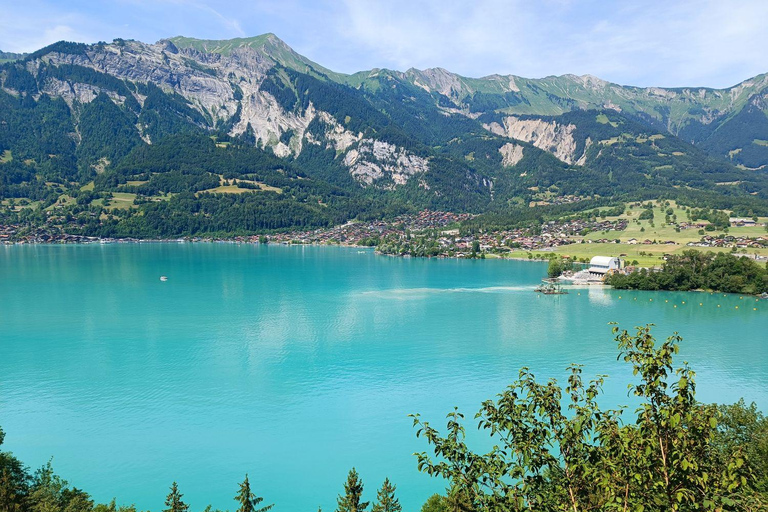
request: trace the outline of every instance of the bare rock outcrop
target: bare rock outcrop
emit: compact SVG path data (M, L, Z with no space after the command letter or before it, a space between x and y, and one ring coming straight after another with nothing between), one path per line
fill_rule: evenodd
M230 131L232 135L242 134L250 124L259 143L273 149L280 157L300 153L304 131L317 113L311 106L301 113L286 112L269 93L260 90L260 85L275 62L265 55L250 47L236 48L228 56L202 52L189 48L179 49L169 41L161 41L153 45L132 41L122 41L90 48L84 54L64 54L53 52L43 58L53 65L70 64L86 67L121 79L142 83L151 83L168 92L175 92L189 101L191 106L199 111L214 124L219 121L229 121L240 108L239 118ZM99 92L98 88L84 84L63 84L49 79L44 92L62 97L70 103L75 99L81 102L91 101ZM280 136L290 130L297 136L290 144L280 143ZM136 99L143 104L143 98L135 92Z
M525 119L515 116L509 116L503 119L503 126L497 123L485 125L486 129L496 134L531 143L538 148L549 152L562 161L569 164L574 164L585 155L576 155L577 147L576 141L573 135L576 126L572 124L561 124L554 121L533 118Z
M502 165L505 167L513 167L522 160L524 147L520 145L512 143L506 143L498 149L502 156Z
M371 139L362 139L356 148L349 150L344 159L344 164L350 169L350 173L359 181L366 185L371 185L375 182L389 177L392 186L403 185L414 175L428 172L429 166L427 159L413 154L404 149L389 143Z

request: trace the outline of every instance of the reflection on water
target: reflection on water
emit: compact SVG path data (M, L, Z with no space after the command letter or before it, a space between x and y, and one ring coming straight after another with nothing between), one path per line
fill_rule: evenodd
M599 286L590 286L588 290L588 295L590 303L595 306L609 306L611 303L611 295L607 292L605 287Z

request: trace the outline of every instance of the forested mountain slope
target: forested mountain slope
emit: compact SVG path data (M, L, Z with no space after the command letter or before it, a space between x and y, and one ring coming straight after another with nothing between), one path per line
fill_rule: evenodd
M549 195L608 198L672 194L715 202L721 207L757 211L768 206L768 179L763 155L768 149L768 118L765 114L767 76L757 77L729 90L693 89L642 89L618 86L590 77L561 76L537 80L496 76L470 80L440 69L400 73L383 69L349 75L333 72L300 55L271 33L253 38L209 41L178 37L152 44L122 40L92 45L60 42L0 66L0 220L54 223L66 229L104 236L170 236L201 233L230 233L331 225L353 219L377 218L423 207L465 212L503 211L526 206L545 190Z
M429 92L440 94L445 110L458 109L470 117L495 111L515 115L554 116L575 110L594 109L610 109L660 130L677 136L689 143L700 145L715 154L750 168L759 168L768 165L768 145L764 144L768 119L768 74L759 75L727 89L714 89L702 87L678 88L643 88L623 86L611 83L589 75L582 76L568 75L538 79L495 75L478 79L466 78L439 68L424 70L410 70L404 73L383 71L398 80L407 81ZM381 75L382 71L354 74L347 82L367 87Z

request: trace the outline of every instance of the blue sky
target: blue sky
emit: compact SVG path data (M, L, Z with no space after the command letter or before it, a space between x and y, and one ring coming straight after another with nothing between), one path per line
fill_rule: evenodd
M768 0L647 0L640 2L584 0L280 0L219 1L201 0L104 0L100 1L0 0L0 49L7 51L31 51L61 39L86 42L107 41L119 37L151 42L176 35L213 39L225 39L274 32L300 53L336 71L349 72L380 67L396 69L442 67L466 76L483 76L495 73L535 77L568 73L591 74L617 83L644 86L694 86L727 87L768 70Z

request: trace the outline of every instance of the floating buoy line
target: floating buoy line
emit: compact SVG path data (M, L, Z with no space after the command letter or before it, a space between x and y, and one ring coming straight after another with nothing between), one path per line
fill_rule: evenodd
M704 307L703 301L698 303L699 307ZM685 305L687 301L681 301L680 306ZM673 304L673 308L677 308L679 304ZM753 307L753 311L758 311L758 307ZM620 294L617 299L621 299L624 297ZM761 300L757 297L754 302L758 302ZM664 302L669 304L669 299L665 299ZM721 304L717 304L716 307L721 309ZM742 300L744 299L744 296L740 296L739 299ZM633 297L633 301L637 301L637 297ZM649 302L653 302L653 298L649 298ZM739 306L734 306L734 309L739 309ZM715 292L710 292L711 297ZM727 293L722 296L727 297ZM577 294L580 295L580 293Z

